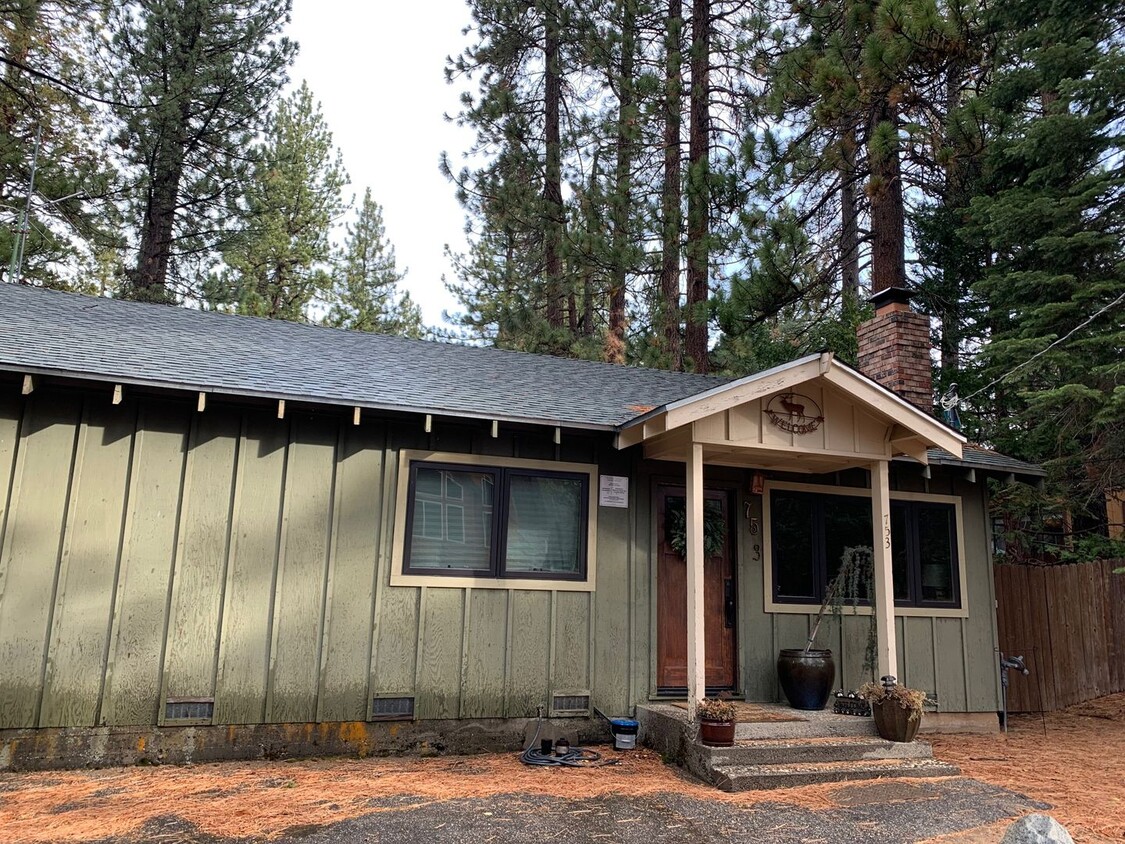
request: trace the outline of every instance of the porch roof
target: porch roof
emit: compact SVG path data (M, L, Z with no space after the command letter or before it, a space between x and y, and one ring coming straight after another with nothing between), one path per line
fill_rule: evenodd
M819 353L667 403L623 424L617 438L618 449L646 442L651 456L664 457L687 442L706 442L708 462L744 464L748 461L770 468L769 461L801 462L805 449L813 459L794 469L798 471L819 471L903 454L928 464L931 449L939 449L960 461L967 438L840 361L830 352ZM743 419L740 433L729 419L724 427L722 415L758 403L762 416L768 412L763 403L773 396L791 394L796 388L821 390L821 395L848 402L860 410L864 419L875 423L881 441L849 449L831 448L823 432L817 445L806 436L825 422L823 413L809 431L796 431L788 443L766 435L766 426ZM667 446L662 454L657 446L660 442Z

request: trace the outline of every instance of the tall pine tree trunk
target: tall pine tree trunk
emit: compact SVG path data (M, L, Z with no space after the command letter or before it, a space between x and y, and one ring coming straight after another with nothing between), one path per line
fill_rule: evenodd
M858 220L859 216L855 162L856 138L854 128L849 128L844 131L842 142L843 165L840 171L841 183L839 193L841 212L841 227L840 252L842 296L852 306L858 301L860 280L860 240Z
M168 301L166 285L183 164L183 157L173 139L160 144L148 189L139 252L128 297L145 301Z
M626 288L630 250L629 237L629 223L631 208L631 182L635 131L634 86L634 57L636 46L636 17L635 0L622 0L621 49L618 84L619 102L616 135L615 187L612 212L612 277L609 307L609 328L606 340L604 357L607 362L623 365L626 361L625 329L626 325Z
M683 370L681 341L680 286L680 254L682 185L680 136L681 122L683 0L668 0L665 41L666 72L664 102L664 143L663 152L661 310L665 350L672 370Z
M545 147L545 169L544 192L545 209L544 254L547 322L552 329L562 329L564 325L563 305L564 295L561 248L564 214L561 186L561 143L560 130L561 114L560 23L558 0L546 0L541 4L544 13L545 115L544 135Z
M965 303L960 284L961 268L954 243L946 241L942 271L942 285L947 294L943 299L938 313L940 320L940 334L938 346L940 351L942 384L947 385L959 379L962 330L966 320L963 310ZM944 180L942 202L947 208L959 208L968 204L968 199L965 195L963 168L967 165L962 157L953 155L944 168ZM947 72L945 114L947 118L955 112L960 103L962 87L967 74L964 60L958 59L951 62ZM948 295L956 291L956 295Z
M687 312L685 336L685 347L696 372L705 373L709 370L707 309L709 264L709 103L710 35L709 0L693 0L692 15L692 39L690 61L691 74L688 195L687 290Z
M895 287L906 288L905 261L905 222L900 155L897 139L897 114L893 106L884 97L872 112L868 138L868 153L872 180L870 192L872 249L872 293ZM892 126L892 139L886 144L886 135L876 135L880 124Z
M171 302L166 285L185 163L193 99L189 94L199 84L196 78L201 55L204 9L197 0L187 0L174 22L175 31L170 43L169 73L163 89L165 100L160 106L162 126L151 165L137 263L134 269L129 297L146 301Z

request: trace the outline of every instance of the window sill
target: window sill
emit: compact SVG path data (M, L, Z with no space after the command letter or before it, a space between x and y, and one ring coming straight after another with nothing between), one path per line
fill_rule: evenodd
M909 607L895 606L895 617L936 618L969 618L968 605L957 608L919 607ZM776 603L767 599L765 603L765 612L776 614L792 614L815 615L819 610L819 605L811 604L792 604ZM861 606L856 608L849 607L843 608L842 615L870 616L872 611L870 607Z
M584 581L522 578L494 578L448 575L425 575L396 573L392 572L390 576L390 587L436 587L470 589L493 589L551 591L592 592L596 589L592 578Z

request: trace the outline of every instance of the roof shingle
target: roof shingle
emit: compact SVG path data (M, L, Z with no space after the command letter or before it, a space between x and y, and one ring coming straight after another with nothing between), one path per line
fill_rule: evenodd
M420 340L79 295L0 282L0 368L137 384L368 407L610 430L645 410L712 388L726 379Z

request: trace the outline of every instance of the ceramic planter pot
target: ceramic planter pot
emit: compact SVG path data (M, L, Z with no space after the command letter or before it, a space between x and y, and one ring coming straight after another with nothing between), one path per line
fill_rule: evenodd
M885 701L881 703L874 702L870 705L878 734L885 740L900 742L909 742L913 741L918 731L922 716L921 712L913 713L903 708L893 701Z
M835 679L835 667L831 649L812 649L807 652L802 648L781 650L777 664L778 678L785 696L793 708L804 710L823 710L827 704Z
M735 721L720 721L700 720L700 740L705 746L720 747L730 747L734 745Z

